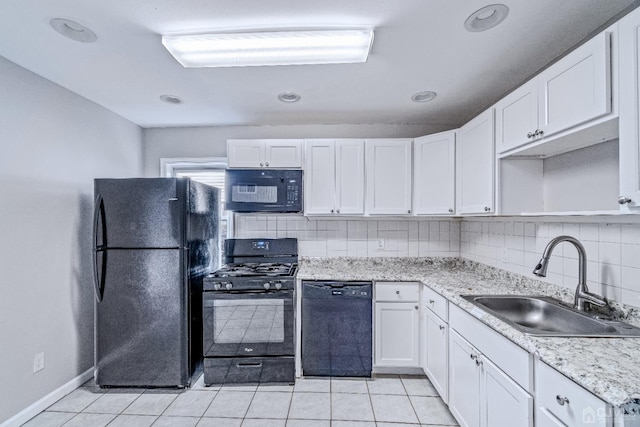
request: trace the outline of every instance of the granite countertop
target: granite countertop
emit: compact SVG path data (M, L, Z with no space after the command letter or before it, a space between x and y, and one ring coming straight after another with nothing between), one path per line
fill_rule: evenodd
M632 402L637 403L640 395L640 338L581 338L535 337L522 333L493 316L480 310L476 306L461 298L460 294L501 294L550 296L568 302L573 302L573 291L475 262L456 258L339 258L302 258L297 278L303 280L356 280L379 281L419 281L436 291L498 332L610 404L617 406ZM620 319L638 325L640 317L637 309L615 304Z

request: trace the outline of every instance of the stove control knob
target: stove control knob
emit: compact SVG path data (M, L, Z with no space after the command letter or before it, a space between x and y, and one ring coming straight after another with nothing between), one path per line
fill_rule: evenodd
M280 290L282 286L283 285L279 282L275 284L275 288L278 290Z
M228 290L231 290L232 288L232 284L230 283L226 283L225 287L227 291Z
M265 290L269 290L271 286L272 285L268 282L266 283L264 283L263 286L265 289Z
M220 283L214 283L213 286L216 291L220 289L221 286Z

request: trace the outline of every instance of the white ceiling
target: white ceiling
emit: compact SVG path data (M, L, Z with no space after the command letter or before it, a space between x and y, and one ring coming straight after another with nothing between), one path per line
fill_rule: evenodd
M354 124L358 123L460 125L484 109L630 5L635 4L634 0L501 0L511 9L507 18L500 26L481 33L468 33L462 25L473 11L493 2L485 0L325 0L310 2L291 0L4 0L0 1L0 55L111 110L143 127L282 124ZM230 30L326 27L374 27L376 37L367 63L359 64L185 69L161 46L161 35L206 30ZM88 45L59 36L48 24L52 17L70 18L94 30L99 40ZM413 92L435 90L439 97L421 105L410 101ZM277 94L287 91L300 93L302 100L288 105L277 100ZM183 105L171 105L159 101L162 94L176 95L185 100Z

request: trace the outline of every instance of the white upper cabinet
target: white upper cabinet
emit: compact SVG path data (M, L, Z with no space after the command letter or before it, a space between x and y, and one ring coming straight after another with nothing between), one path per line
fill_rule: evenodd
M613 95L612 67L616 66L612 60L611 34L616 28L612 27L596 36L576 49L508 95L496 104L496 150L501 156L522 155L546 157L578 149L617 137L617 123L610 122L617 117L617 109L612 101Z
M412 176L411 172L412 160L412 139L375 139L365 141L366 171L366 214L375 214L406 215L411 213Z
M535 132L538 128L538 89L537 80L533 79L523 85L505 97L496 104L496 144L497 152L500 153L527 143L539 137L539 131L536 136Z
M302 168L302 162L303 140L291 139L270 139L268 140L227 140L227 146L228 166L231 168Z
M413 208L413 213L417 215L452 215L455 211L455 132L449 131L414 139L413 166L414 175Z
M611 72L610 33L602 32L538 75L539 93L539 107L540 129L545 137L604 115L611 111Z
M494 141L494 110L492 107L459 129L457 137L456 160L456 214L485 214L494 212L494 164L495 160Z
M313 215L351 214L355 215L364 213L364 140L307 140L305 150L305 215Z
M620 51L620 118L619 122L620 130L619 144L620 166L620 199L621 209L626 212L640 212L640 81L640 8L621 19L619 29Z

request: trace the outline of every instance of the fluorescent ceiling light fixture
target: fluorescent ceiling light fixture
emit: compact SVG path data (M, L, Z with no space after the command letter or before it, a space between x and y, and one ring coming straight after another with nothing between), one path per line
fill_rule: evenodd
M170 35L162 37L162 43L183 67L225 67L248 66L318 64L353 63L366 62L373 40L373 30L310 30L306 31L289 31L213 34L185 35Z

